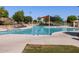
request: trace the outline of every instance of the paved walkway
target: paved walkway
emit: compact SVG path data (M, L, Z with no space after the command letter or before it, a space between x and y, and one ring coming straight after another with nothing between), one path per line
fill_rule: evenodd
M46 36L40 36L42 35L38 36L26 35L10 35L12 34L6 35L0 35L0 52L5 53L21 53L23 50L26 44L40 44L45 45L43 44L50 45L73 45L79 47L79 41L74 39L71 39L74 37L63 33L57 33L52 36L44 35Z

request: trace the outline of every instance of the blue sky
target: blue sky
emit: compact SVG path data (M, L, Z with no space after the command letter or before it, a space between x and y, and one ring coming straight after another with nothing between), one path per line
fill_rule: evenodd
M73 6L5 6L5 9L7 9L9 13L10 18L16 11L23 10L25 14L25 16L29 16L30 15L35 19L38 17L49 15L53 16L57 15L61 16L65 21L67 17L67 16L72 15L74 15L79 16L79 7ZM29 13L32 12L32 14Z

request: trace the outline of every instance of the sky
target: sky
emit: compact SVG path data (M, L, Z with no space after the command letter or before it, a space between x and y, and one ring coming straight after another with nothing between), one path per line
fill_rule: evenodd
M24 11L24 15L27 16L32 16L34 20L35 19L38 17L40 17L44 16L49 15L53 16L58 15L64 19L65 20L68 18L66 17L72 15L79 16L79 7L75 6L4 6L5 9L8 10L9 14L9 17L13 17L11 16L16 12L20 10L23 10Z

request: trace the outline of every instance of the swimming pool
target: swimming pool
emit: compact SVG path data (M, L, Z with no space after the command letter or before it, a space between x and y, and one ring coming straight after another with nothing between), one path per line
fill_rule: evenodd
M63 31L67 32L72 31L78 31L79 29L79 28L49 28L42 26L33 26L32 28L24 29L18 29L20 28L11 30L5 31L0 31L0 34L27 34L40 35L51 35L53 33Z

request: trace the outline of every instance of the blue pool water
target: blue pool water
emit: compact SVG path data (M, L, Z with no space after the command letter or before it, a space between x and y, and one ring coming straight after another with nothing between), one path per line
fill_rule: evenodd
M47 28L43 26L34 26L33 28L25 29L16 29L5 31L1 31L0 34L27 34L40 35L50 35L55 32L66 31L66 32L69 31L75 31L79 30L78 28Z

